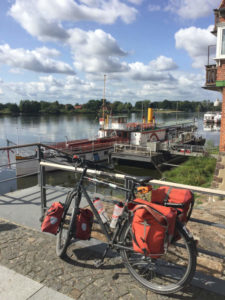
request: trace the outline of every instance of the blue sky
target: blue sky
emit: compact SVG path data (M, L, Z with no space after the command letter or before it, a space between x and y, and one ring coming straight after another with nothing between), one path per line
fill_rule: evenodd
M208 91L202 89L205 79L205 64L207 64L207 49L208 45L216 44L216 38L210 33L214 20L213 9L219 7L221 0L79 0L0 0L0 103L10 102L17 103L22 99L27 99L53 101L57 100L62 103L83 103L90 99L100 99L103 95L103 76L107 74L106 98L111 101L128 101L134 103L139 100L148 99L153 101L172 100L190 100L197 101L207 99L214 100L221 97L219 93Z

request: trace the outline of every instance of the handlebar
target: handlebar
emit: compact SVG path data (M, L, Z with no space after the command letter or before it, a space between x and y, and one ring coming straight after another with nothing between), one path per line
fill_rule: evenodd
M87 160L83 158L81 158L76 155L73 156L73 161L75 164L75 165L80 167L93 169L100 170L111 170L111 171L113 170L113 166L109 165L105 166L107 165L100 165L100 164L93 161Z

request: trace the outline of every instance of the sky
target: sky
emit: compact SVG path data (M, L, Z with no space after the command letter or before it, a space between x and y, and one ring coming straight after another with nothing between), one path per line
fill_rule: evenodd
M216 37L209 32L213 29L214 19L213 9L218 8L222 0L44 0L0 0L0 103L19 103L21 99L25 99L75 104L84 103L91 99L103 99L104 75L106 75L106 99L110 101L134 102L146 99L153 101L174 100L185 100L196 101L221 99L220 93L209 91L202 89L205 82L205 66L208 62L208 45L216 45ZM210 63L214 55L214 47L210 47Z

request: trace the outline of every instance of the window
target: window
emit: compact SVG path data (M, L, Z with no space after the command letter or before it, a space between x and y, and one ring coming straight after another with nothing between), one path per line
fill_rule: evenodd
M99 155L98 153L93 153L93 157L94 161L99 161L100 160Z
M222 29L222 36L221 51L221 55L225 55L225 29Z
M225 59L225 27L218 26L217 39L217 45L216 58L217 60L221 59Z

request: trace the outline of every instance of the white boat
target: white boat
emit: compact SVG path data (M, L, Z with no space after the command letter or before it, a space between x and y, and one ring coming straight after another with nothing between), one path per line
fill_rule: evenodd
M221 121L221 113L219 112L208 112L204 114L204 123L212 123L219 124Z

